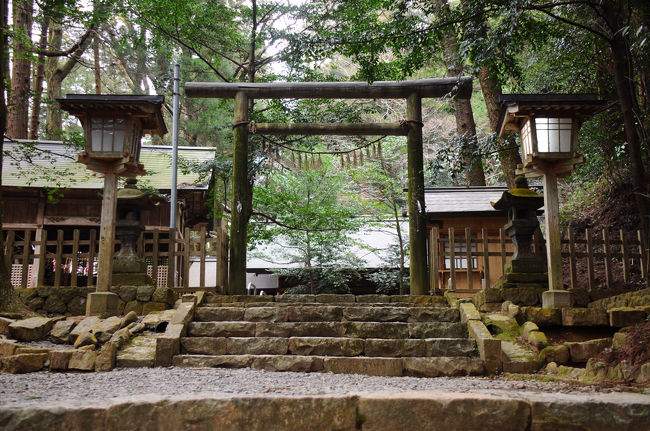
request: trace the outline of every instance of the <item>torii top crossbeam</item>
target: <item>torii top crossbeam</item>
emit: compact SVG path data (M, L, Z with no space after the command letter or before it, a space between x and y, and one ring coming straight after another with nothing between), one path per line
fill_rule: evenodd
M283 82L261 83L227 83L205 82L186 82L185 87L185 93L187 97L196 98L234 98L238 92L244 92L249 98L256 99L310 98L337 99L375 98L380 99L395 99L406 98L410 95L415 93L422 98L435 98L449 96L464 99L470 98L472 90L472 79L468 77L458 78L438 78L403 81L379 81L371 83L363 82Z

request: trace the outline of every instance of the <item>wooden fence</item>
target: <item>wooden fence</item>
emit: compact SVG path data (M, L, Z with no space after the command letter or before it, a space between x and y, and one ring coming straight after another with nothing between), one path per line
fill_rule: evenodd
M95 229L82 230L78 229L68 230L58 229L55 235L43 228L37 240L35 230L15 230L3 231L5 243L5 260L12 271L11 276L12 285L17 287L50 286L56 287L67 286L94 286L95 282L98 257L98 246L99 240ZM158 286L164 285L181 290L190 290L194 287L203 288L224 286L227 279L227 265L228 239L226 229L223 225L218 231L207 232L204 226L198 231L191 231L188 227L181 233L170 229L171 234L157 230L142 232L137 244L137 255L148 263L147 272L155 281ZM206 262L215 260L215 270L213 286L206 285ZM198 285L190 287L190 267L193 263L199 266L199 276ZM115 245L119 250L120 242L116 241Z
M588 229L580 233L569 229L563 232L562 250L565 272L564 280L573 288L593 289L614 287L616 283L644 282L650 286L648 271L650 264L650 253L642 247L641 232L625 232L621 230L615 232L604 230L596 232ZM489 234L487 229L482 229L479 235L473 233L469 227L459 233L450 227L446 232L446 237L436 226L430 231L429 242L430 287L432 291L448 288L455 290L459 287L456 276L461 272L464 277L461 289L472 290L476 284L473 278L479 275L488 285L504 273L505 264L512 259L513 249L510 239L502 228L496 233ZM546 252L542 237L535 235L533 241L534 252L545 260Z

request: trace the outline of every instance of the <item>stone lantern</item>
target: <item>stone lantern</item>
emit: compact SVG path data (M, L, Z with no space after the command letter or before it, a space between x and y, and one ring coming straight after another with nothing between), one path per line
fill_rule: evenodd
M501 136L510 133L518 133L520 137L523 164L518 167L517 173L530 177L543 177L544 189L545 223L549 290L543 293L543 306L549 308L569 307L571 303L570 292L563 290L562 275L561 242L559 223L559 206L557 192L557 178L568 175L576 166L584 162L584 158L577 153L577 133L583 121L602 109L606 102L599 100L595 94L568 95L564 94L513 94L499 96L501 108L496 131Z
M110 291L112 283L112 272L115 230L117 177L133 178L145 174L144 167L139 162L142 134L151 134L164 135L167 131L161 112L164 96L116 95L85 95L71 94L62 99L56 99L62 108L80 119L84 132L85 150L78 155L78 161L86 165L89 169L104 175L104 185L101 215L97 291L88 296L86 314L110 316L117 314L118 296Z

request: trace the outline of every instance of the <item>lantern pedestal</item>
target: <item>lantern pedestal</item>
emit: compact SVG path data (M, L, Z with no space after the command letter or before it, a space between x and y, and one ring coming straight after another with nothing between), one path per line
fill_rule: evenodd
M542 308L568 308L572 306L572 293L568 291L564 290L549 290L542 293Z
M86 316L100 316L104 318L114 316L118 314L118 310L119 296L112 292L93 292L88 295L86 306Z

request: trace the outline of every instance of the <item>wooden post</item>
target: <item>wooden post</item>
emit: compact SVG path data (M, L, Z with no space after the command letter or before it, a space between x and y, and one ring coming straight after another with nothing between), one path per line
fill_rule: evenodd
M31 246L31 231L25 229L24 234L23 249L22 268L21 287L24 288L28 287L28 277L30 256ZM11 266L9 266L9 270L11 270Z
M10 271L12 266L13 261L14 251L15 231L11 230L12 231L8 231L6 240L5 241L5 264Z
M154 279L156 287L161 287L158 284L158 272L159 250L159 229L154 229L153 233L152 256L152 278Z
M548 267L549 291L563 290L562 277L561 243L559 213L559 207L557 183L557 176L552 170L548 170L544 175L544 193L545 215L545 223Z
M430 233L429 246L430 262L429 267L430 265L430 286L431 294L433 295L440 290L439 281L439 255L438 232L439 232L437 227L433 227Z
M606 276L606 282L607 288L612 288L611 258L609 237L609 233L607 229L602 229L603 247L603 252L604 264Z
M502 274L505 274L506 256L506 251L505 232L503 228L500 228L499 231L500 252L501 260Z
M206 230L204 225L200 231L200 242L199 246L200 254L200 278L199 285L202 289L205 287L206 257Z
M409 131L407 137L408 173L408 202L410 257L410 289L411 295L426 295L428 278L427 271L426 246L426 230L424 188L422 130L421 99L418 93L411 93L407 99L407 119L409 126Z
M78 259L79 247L80 233L78 229L73 229L73 237L71 265L71 287L77 287L78 281L77 279L78 277L77 271L78 267Z
M192 243L190 235L190 229L186 227L184 231L184 241L183 260L184 260L182 276L183 278L183 287L188 288L189 284L190 260Z
M242 91L238 91L235 97L235 110L233 130L234 139L233 162L231 218L229 277L228 294L246 294L246 256L248 216L250 201L250 193L248 175L248 96Z
M626 283L628 283L630 279L629 256L629 252L627 243L624 231L620 228L620 234L622 261L624 281Z
M36 221L37 225L34 242L35 242L34 253L34 257L38 256L40 253L40 243L43 231L44 221L45 203L46 199L42 190L39 194L39 198L37 212L37 217ZM44 265L47 263L38 259L34 258L32 266L32 275L31 282L29 287L37 287L38 277L35 275L39 273L40 265Z
M569 252L570 274L570 282L571 288L575 289L577 286L576 258L575 247L575 239L573 230L570 228L568 228L568 238Z
M115 224L117 199L116 198L117 182L118 176L113 172L106 172L104 175L104 188L102 204L100 230L99 253L98 275L97 288L97 292L109 292L112 281L112 268L114 248Z
M38 268L37 275L37 279L36 286L43 286L44 280L45 269L47 264L47 231L43 228L40 243L40 249L39 258L40 264Z
M641 267L641 274L642 278L645 278L650 284L650 277L648 269L648 262L646 254L646 251L643 246L643 235L641 230L637 230L637 236L639 251L639 256Z
M449 245L450 271L451 288L450 290L454 291L456 287L455 258L455 236L454 229L455 228L451 227L448 229Z
M587 262L588 276L588 280L589 292L594 288L595 281L594 266L594 260L593 243L592 234L590 229L586 229L585 234L587 246Z
M482 228L483 255L484 263L483 268L484 266L484 272L485 288L489 287L490 279L489 253L489 243L488 232L487 228Z
M91 229L89 233L89 239L88 260L87 283L88 288L94 285L94 267L96 244L96 229Z
M60 229L57 232L57 237L55 257L56 268L55 269L55 276L54 287L59 288L61 285L61 280L63 273L63 253L64 231Z
M167 283L169 288L175 287L175 263L176 255L175 257L176 237L176 228L169 228L168 251L168 272Z
M467 270L467 279L468 289L473 289L472 251L471 252L472 247L471 238L471 230L468 226L465 229L466 252Z

